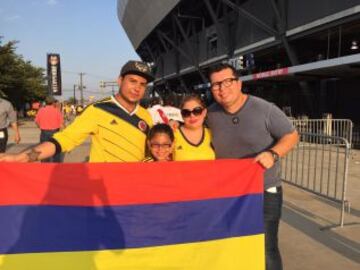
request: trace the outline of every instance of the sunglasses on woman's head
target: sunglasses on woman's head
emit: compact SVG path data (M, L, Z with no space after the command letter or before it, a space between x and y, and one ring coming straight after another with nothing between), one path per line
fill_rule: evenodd
M195 116L199 116L203 112L204 108L200 107L196 107L192 110L184 109L181 110L181 114L183 118L186 118L191 116L192 113Z

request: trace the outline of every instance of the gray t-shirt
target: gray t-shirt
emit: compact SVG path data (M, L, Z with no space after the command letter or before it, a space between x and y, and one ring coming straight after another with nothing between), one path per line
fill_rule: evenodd
M8 127L9 124L12 123L16 122L17 118L16 116L16 112L14 111L13 107L10 102L1 98L0 99L0 129L4 129L4 128Z
M220 159L229 158L247 158L254 157L258 154L270 148L283 136L294 131L294 127L284 113L275 105L257 97L249 95L245 103L238 112L231 114L225 111L217 102L208 108L208 118L207 123L212 132L212 142L215 149L216 158ZM280 165L278 161L274 166L265 172L265 189L275 186L281 186L280 173Z

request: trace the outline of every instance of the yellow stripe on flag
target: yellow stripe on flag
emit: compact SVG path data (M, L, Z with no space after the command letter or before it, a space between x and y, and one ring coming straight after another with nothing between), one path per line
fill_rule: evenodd
M0 269L5 270L65 270L69 269L84 270L116 270L120 269L133 270L160 270L184 269L189 270L232 270L236 269L251 270L265 270L264 245L264 234L256 235L185 244L170 245L155 247L139 248L120 250L110 250L75 252L37 253L0 255Z

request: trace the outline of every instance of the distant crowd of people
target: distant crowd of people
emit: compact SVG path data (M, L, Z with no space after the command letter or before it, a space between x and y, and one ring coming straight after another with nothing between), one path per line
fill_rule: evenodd
M147 86L154 78L147 64L139 61L129 61L122 67L118 79L119 91L115 95L89 105L72 123L62 130L63 122L59 113L55 111L55 107L49 108L51 101L43 110L46 117L42 118L40 110L36 119L42 133L41 144L16 154L0 154L0 161L31 162L47 159L72 150L90 136L91 142L89 162L132 162L136 161L157 162L185 160L209 160L229 158L252 158L266 169L264 180L264 210L266 261L266 270L282 270L282 264L278 244L278 229L282 204L282 191L279 173L279 159L284 156L294 147L298 140L298 134L284 113L275 105L257 97L242 93L242 82L234 68L227 64L220 64L212 67L209 74L210 90L216 102L207 109L200 96L190 95L185 97L178 109L169 100L155 100L150 109L146 109L139 105ZM51 124L45 120L51 116L56 119Z
M40 128L40 143L43 142L48 141L54 134L62 129L77 116L81 114L84 109L82 105L76 105L66 102L60 102L50 95L42 102L34 102L30 109L30 105L26 106L27 107L26 115L34 120L35 124ZM4 153L6 151L6 147L8 140L8 127L10 126L14 131L14 141L17 145L21 140L16 111L10 102L0 97L0 153ZM62 154L57 154L52 157L44 159L40 162L62 162L64 155Z
M64 117L66 121L72 121L74 117L78 115L83 111L84 107L80 104L75 105L75 104L67 102L61 102L55 99L54 100L54 105L62 112ZM37 114L40 109L41 108L47 105L46 99L42 102L34 102L31 106L29 105L25 106L27 107L26 112L25 111L27 117L31 118L35 118Z

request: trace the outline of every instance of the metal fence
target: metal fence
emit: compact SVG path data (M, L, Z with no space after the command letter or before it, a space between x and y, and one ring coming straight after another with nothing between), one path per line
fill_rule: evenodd
M346 139L351 145L353 140L353 124L351 120L347 119L337 119L327 118L325 119L293 119L292 122L295 127L299 133L307 133L323 135L340 137Z
M358 149L360 149L360 125L354 125L352 135L352 147Z
M340 203L341 204L340 225L343 228L344 220L345 208L348 202L346 196L346 190L350 152L351 149L349 141L345 138L320 134L308 133L300 132L300 140L296 147L282 160L281 169L281 178L285 181L306 190Z

